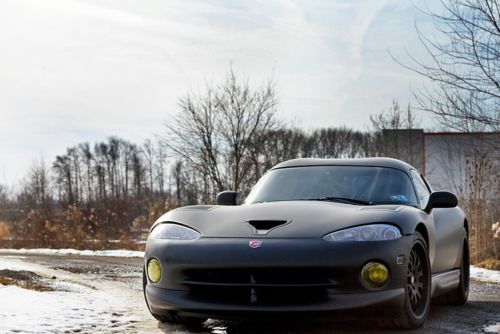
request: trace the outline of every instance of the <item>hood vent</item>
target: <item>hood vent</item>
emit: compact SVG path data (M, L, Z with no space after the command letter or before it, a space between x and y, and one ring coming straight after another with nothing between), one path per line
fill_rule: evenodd
M247 222L253 229L255 234L259 235L263 235L268 233L269 231L273 229L291 222L291 220L248 220Z
M191 205L193 206L188 206L177 208L176 211L209 211L214 209L217 208L216 206L212 205Z

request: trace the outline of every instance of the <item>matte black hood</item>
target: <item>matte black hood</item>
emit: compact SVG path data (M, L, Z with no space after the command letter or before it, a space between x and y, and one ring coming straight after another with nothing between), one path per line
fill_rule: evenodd
M159 218L156 223L167 222L173 222L192 227L201 233L203 237L264 238L319 238L333 231L353 226L374 223L389 223L399 225L405 233L404 223L408 219L408 211L419 210L411 207L394 205L361 206L340 203L316 201L280 201L236 206L187 206L169 212ZM270 230L266 235L256 235L254 228L248 224L248 220L280 220L289 222Z

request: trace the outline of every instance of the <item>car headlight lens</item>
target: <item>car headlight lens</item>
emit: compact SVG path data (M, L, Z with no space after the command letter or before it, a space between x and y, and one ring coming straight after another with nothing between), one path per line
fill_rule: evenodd
M156 226L150 233L149 238L154 239L162 239L185 240L193 240L197 239L201 236L200 233L192 229L178 224L168 223L163 223Z
M359 226L338 231L329 234L323 237L324 240L329 241L375 241L392 240L401 237L401 231L396 227L391 225L385 224L374 224L370 225Z

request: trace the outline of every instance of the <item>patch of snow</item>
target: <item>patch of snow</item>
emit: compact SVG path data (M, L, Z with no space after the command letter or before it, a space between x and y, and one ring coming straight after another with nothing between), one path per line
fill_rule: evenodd
M23 262L13 261L11 260L22 260L20 259L15 259L8 256L0 256L0 270L5 270L3 269L17 271L21 270L25 270L36 271L31 267L27 267Z
M65 281L61 281L57 280L58 281L50 282L50 286L57 291L70 292L84 292L88 291L89 287L77 283Z
M470 275L471 279L477 280L477 281L493 283L499 283L500 285L500 271L494 270L490 270L474 266L470 266Z
M136 332L136 324L146 316L147 310L141 297L141 293L132 291L120 282L110 281L97 281L92 278L54 270L35 264L24 263L19 260L0 257L0 269L7 268L14 268L18 270L35 270L48 279L56 273L57 279L48 283L57 290L41 292L25 289L11 285L6 286L0 285L0 333L16 332L29 333L50 333L83 332L113 333ZM154 332L154 329L146 332Z
M69 331L100 332L109 332L115 328L125 331L136 321L132 318L127 316L117 317L113 309L114 303L104 293L93 291L81 286L82 292L41 292L25 289L15 286L0 286L0 300L9 301L0 303L0 332L15 331L26 333L49 333Z
M140 258L144 257L144 252L139 251L125 250L124 249L118 250L87 250L65 249L23 249L0 249L0 253L5 254L20 254L43 255L68 255L91 256L118 257L122 257L133 258L137 257Z
M485 332L492 333L500 333L500 323L496 323L498 324L488 326L483 329Z
M27 257L25 256L9 255L3 255L3 257L13 259L24 259Z

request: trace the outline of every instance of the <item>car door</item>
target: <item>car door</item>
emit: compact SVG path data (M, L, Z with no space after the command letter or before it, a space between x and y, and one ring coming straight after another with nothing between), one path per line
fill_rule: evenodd
M461 248L463 240L463 222L459 221L461 216L457 208L435 208L429 214L429 222L434 223L435 235L435 254L432 271L435 273L449 270L455 268L457 265L459 254L461 254ZM431 190L423 176L415 170L411 170L411 174L420 203L422 211L426 207L431 191Z

